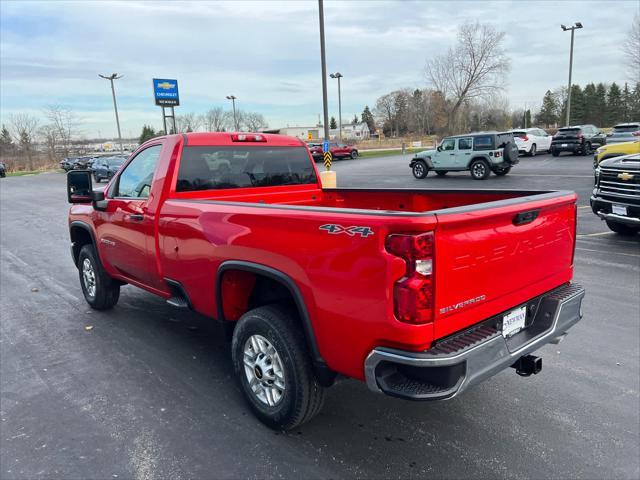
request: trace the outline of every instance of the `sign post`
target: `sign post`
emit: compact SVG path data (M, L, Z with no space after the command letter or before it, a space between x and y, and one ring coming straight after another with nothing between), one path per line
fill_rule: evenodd
M176 133L175 113L174 108L175 106L179 106L179 96L177 79L157 79L153 78L153 87L155 104L162 107L163 123L165 134ZM173 127L171 133L167 129L167 118L171 118ZM167 116L166 109L170 107L170 115Z
M321 181L323 188L336 188L336 172L331 170L332 156L330 148L329 140L325 139L323 142L323 162L326 170L321 172L320 173Z

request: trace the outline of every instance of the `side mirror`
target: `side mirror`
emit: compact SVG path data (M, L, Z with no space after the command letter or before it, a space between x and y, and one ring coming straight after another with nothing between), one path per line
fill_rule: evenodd
M443 146L439 145L438 144L437 149L438 152L442 151L442 147Z
M67 186L68 202L72 204L84 203L88 203L92 201L92 183L91 172L87 170L70 170L67 175Z

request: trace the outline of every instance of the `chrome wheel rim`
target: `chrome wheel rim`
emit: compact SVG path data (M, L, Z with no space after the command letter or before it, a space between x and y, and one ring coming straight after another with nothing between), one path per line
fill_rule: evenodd
M95 272L92 265L90 260L86 257L83 262L82 268L83 282L88 295L91 297L94 297L96 292L96 281Z
M282 400L285 390L285 377L284 370L281 359L275 348L265 337L256 334L248 338L244 346L243 359L245 375L250 388L256 398L262 403L271 407L277 406Z
M479 163L473 166L473 172L475 176L480 177L484 175L485 173L485 166L481 163Z

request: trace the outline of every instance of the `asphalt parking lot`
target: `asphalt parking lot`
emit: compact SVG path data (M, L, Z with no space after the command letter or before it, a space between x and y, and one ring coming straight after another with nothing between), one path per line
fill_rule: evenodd
M110 312L91 312L82 297L77 274L69 255L64 174L7 178L0 180L0 320L0 477L8 479L38 478L93 479L128 478L464 478L640 478L640 237L624 238L610 232L588 207L593 180L591 157L523 157L509 176L474 182L467 172L416 180L408 170L409 155L334 162L339 186L428 188L569 189L579 193L579 216L574 279L585 286L584 318L561 344L542 348L544 370L537 376L521 379L510 368L449 402L412 403L373 394L357 381L342 381L329 390L325 409L311 422L288 434L270 431L252 417L233 378L229 348L214 323L195 314L171 309L160 299L132 287L123 288L120 303Z

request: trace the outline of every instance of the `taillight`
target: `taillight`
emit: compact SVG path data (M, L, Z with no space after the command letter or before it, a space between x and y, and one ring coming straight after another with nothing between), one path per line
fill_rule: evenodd
M232 134L230 139L234 142L267 142L266 138L262 135L256 134Z
M387 237L385 246L388 252L405 260L406 266L405 275L394 284L394 310L396 318L400 321L415 324L425 324L433 321L434 305L434 281L433 277L434 239L433 231L414 235L406 234L393 234Z
M526 135L523 137L521 138L525 141L528 141L529 139L528 140L528 135Z
M503 154L499 151L495 153L495 157L501 157L502 155Z
M584 137L583 134L578 134L577 137L578 140L584 139L582 138Z
M640 136L640 131L634 131L636 132L632 132L632 136Z

